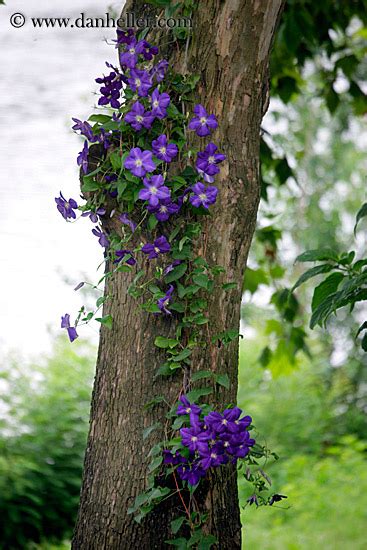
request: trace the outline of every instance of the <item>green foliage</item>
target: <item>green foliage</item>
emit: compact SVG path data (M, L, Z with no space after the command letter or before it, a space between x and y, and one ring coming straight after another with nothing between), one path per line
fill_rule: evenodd
M72 348L61 339L51 356L37 364L24 365L18 360L6 362L2 367L2 379L7 389L0 401L4 412L0 427L0 512L2 519L2 528L0 532L0 547L10 549L25 549L30 541L38 542L43 539L58 540L70 537L75 519L79 497L83 457L85 448L92 378L92 348L78 345Z

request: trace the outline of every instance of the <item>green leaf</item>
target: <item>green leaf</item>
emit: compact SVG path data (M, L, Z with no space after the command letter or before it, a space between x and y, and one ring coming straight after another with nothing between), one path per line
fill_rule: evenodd
M181 516L171 522L171 529L173 534L176 534L179 530L184 522L186 518L185 516Z
M149 465L148 470L149 473L151 473L157 469L161 464L163 460L163 456L156 456Z
M109 157L109 159L113 168L116 172L119 172L121 168L121 157L119 153L115 151Z
M155 339L154 343L157 347L165 349L168 348L172 349L178 345L179 343L176 339L168 338L160 336L159 336Z
M334 266L330 264L321 264L310 269L301 275L292 288L291 291L292 292L302 284L311 278L323 273L326 273L332 270Z
M83 183L81 187L81 191L84 193L88 192L92 192L100 190L101 188L100 184L93 179L92 178L84 177L83 179Z
M113 319L111 315L109 314L100 318L96 318L96 320L105 326L109 329L112 329L113 321Z
M216 383L226 388L227 389L229 389L230 385L230 380L227 374L217 374L219 375L215 375L215 379Z
M192 390L186 394L187 399L191 402L196 402L199 398L203 396L208 395L213 392L213 388L200 388L198 389Z
M166 543L172 546L174 546L178 548L178 550L187 550L187 540L184 538L175 538L177 539L172 539L164 541Z
M147 438L150 434L161 426L161 423L159 422L156 423L148 427L143 430L143 440L147 439Z
M192 350L188 348L186 348L176 355L174 355L173 359L176 363L177 362L181 361L187 358L192 354Z
M321 283L315 288L312 300L311 306L313 311L317 308L319 304L325 300L328 296L336 292L339 285L344 278L343 274L339 272L335 272L330 275Z
M297 257L295 261L301 262L318 261L323 261L327 260L338 261L338 256L335 250L329 249L315 249L306 251Z
M354 234L356 234L357 227L361 219L367 216L367 203L364 203L358 212L356 218L356 222L354 228Z
M233 282L230 282L222 284L222 289L227 291L228 290L236 289L238 287L237 283Z
M193 373L191 376L191 381L193 382L206 378L212 378L213 376L213 372L209 371L200 371Z
M165 279L167 283L170 283L179 279L186 273L187 268L187 264L186 263L182 263L173 268L173 270L166 275Z
M157 226L158 222L158 221L154 214L151 214L149 217L147 222L148 228L151 231Z
M103 124L110 121L111 120L111 116L107 115L98 114L94 114L90 116L88 120L93 122L97 122Z
M192 278L194 283L200 287L207 289L208 288L209 278L206 274L200 273L199 274L195 274Z

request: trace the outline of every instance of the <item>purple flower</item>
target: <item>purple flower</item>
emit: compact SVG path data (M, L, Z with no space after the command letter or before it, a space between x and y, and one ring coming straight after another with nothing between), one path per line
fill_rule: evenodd
M94 143L98 140L98 136L94 135L91 125L87 122L86 121L82 122L82 121L76 118L72 118L72 119L75 123L75 125L71 127L76 133L79 132L81 133L77 135L82 135L87 138L90 142Z
M119 102L123 79L121 74L117 70L113 70L108 76L101 77L96 79L96 82L103 85L100 89L101 96L99 99L98 104L104 106L110 104L112 108L118 109L120 106L120 102Z
M181 260L174 260L173 263L169 264L165 269L164 271L164 275L166 275L172 271L176 266L181 264Z
M132 89L137 92L139 96L144 97L148 95L148 92L152 85L152 81L150 75L146 71L142 70L135 69L131 69L130 74L130 78L128 79L128 83Z
M169 288L164 297L158 299L157 304L159 309L164 313L171 316L171 312L167 309L171 299L174 288L174 286L170 284Z
M192 186L193 195L190 195L190 201L193 206L198 207L202 206L208 210L208 207L216 202L216 198L218 193L218 189L214 186L210 186L206 187L203 183L199 182Z
M252 496L248 498L246 502L250 503L249 504L249 505L256 504L257 507L258 505L258 499L256 494L253 494Z
M82 151L78 154L77 161L78 166L82 166L81 167L83 171L85 175L86 174L88 170L88 155L89 151L88 146L88 142L86 141L85 140L84 145Z
M204 417L205 424L215 432L218 434L220 434L226 431L227 429L228 420L222 416L219 412L213 411L208 414L208 415Z
M152 152L147 150L143 151L138 147L132 149L127 157L124 162L124 167L132 172L132 174L138 177L144 177L147 172L153 172L156 168L152 158Z
M169 64L167 60L161 60L155 65L154 65L150 71L150 75L153 79L155 77L157 83L162 81L164 78Z
M274 503L274 502L278 502L284 499L289 498L287 496L279 494L276 494L272 495L268 502L271 507Z
M145 60L149 61L153 59L153 56L158 54L158 47L154 46L153 46L149 43L147 41L143 40L144 44L144 48L143 53L142 51Z
M88 216L93 223L98 223L99 219L99 216L103 216L107 213L106 212L105 208L98 208L95 212L91 211L86 211L82 213L82 217L86 217Z
M150 178L144 178L143 182L144 188L140 190L138 195L139 199L149 202L149 206L156 207L158 206L160 200L165 199L170 199L170 191L168 187L164 185L164 179L162 175L155 175Z
M178 152L178 146L172 143L167 144L167 137L164 133L157 138L157 139L152 141L152 149L155 156L159 159L164 161L168 163L172 161L172 159L176 156Z
M196 167L199 173L204 176L205 181L212 183L214 180L213 176L220 171L218 164L226 159L226 156L222 154L216 153L218 147L213 143L209 143L206 147L204 151L198 153L196 163Z
M167 116L167 108L170 103L170 98L168 94L164 93L160 94L157 87L151 95L152 114L161 120Z
M99 228L95 228L91 230L93 234L98 237L98 241L101 246L105 248L107 248L109 245L110 244L108 239L105 233Z
M75 219L76 217L74 210L78 208L78 206L75 200L71 198L67 201L64 197L60 190L60 197L55 198L55 202L56 202L58 210L66 221L69 218Z
M190 403L186 396L182 395L179 399L181 403L178 407L176 413L178 415L184 415L193 413L199 416L201 412L201 408L197 405L193 403L193 404Z
M66 313L65 315L61 317L61 328L65 328L67 330L70 342L73 342L78 336L77 332L75 327L71 327L70 324L70 315Z
M126 51L120 53L119 57L121 65L130 68L135 68L136 64L138 60L138 55L145 51L145 41L137 41L135 37L132 37L126 44Z
M199 482L200 478L205 477L205 471L198 463L194 463L190 466L186 465L182 465L177 468L177 472L181 480L185 480L191 485L195 485Z
M115 254L116 260L115 258L114 263L120 263L123 259L127 265L133 266L137 263L131 251L129 250L117 250L116 249Z
M117 38L116 43L117 43L116 47L121 44L128 44L133 36L134 36L134 31L131 27L127 29L117 29Z
M205 471L211 467L217 467L228 462L228 457L224 453L223 445L219 442L214 445L210 448L204 449L206 450L200 453L201 459L200 464Z
M157 258L159 254L168 253L171 249L171 247L165 236L161 236L155 240L153 244L149 243L145 244L141 249L144 254L149 254L148 258L151 259Z
M172 452L168 450L163 450L164 459L163 460L164 464L175 465L180 464L187 463L187 459L181 455L177 450L174 455Z
M174 203L169 198L161 200L158 205L154 207L148 205L148 211L155 214L156 219L161 222L168 220L171 215L176 213L180 210L180 206Z
M182 444L186 447L192 452L197 451L200 453L204 453L208 448L208 442L210 438L210 434L206 432L201 430L199 426L195 426L190 428L181 428L180 431L182 440Z
M133 105L130 111L125 115L124 119L127 123L131 125L134 130L138 131L142 129L143 127L149 129L154 121L154 115L150 112L145 112L144 106L138 101L133 104Z
M194 112L196 116L190 121L188 128L196 131L197 136L203 137L209 135L213 129L217 128L218 124L215 115L209 115L205 109L200 103L194 107Z
M136 223L129 219L128 214L126 213L124 213L119 216L119 220L124 224L129 226L132 232L134 232L136 228Z

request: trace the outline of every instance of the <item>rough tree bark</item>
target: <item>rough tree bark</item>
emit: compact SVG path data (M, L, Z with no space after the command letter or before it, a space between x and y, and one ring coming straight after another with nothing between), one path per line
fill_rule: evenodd
M259 200L259 144L260 124L268 102L268 60L273 37L282 6L282 0L206 0L193 12L193 31L188 45L171 44L167 54L173 61L177 70L201 75L198 100L212 113L218 115L219 127L212 139L228 158L216 182L220 191L219 200L204 224L203 238L197 244L198 254L226 269L226 281L238 281L238 288L229 292L215 291L209 301L210 326L206 336L207 346L199 349L193 360L193 370L202 368L229 374L231 388L214 396L218 405L236 401L238 360L238 341L219 348L209 344L212 335L239 326L242 281L255 224ZM154 437L143 442L142 430L162 418L160 406L147 414L142 407L156 394L164 394L172 401L179 396L181 378L165 380L154 378L155 372L162 362L162 356L154 345L156 335L173 334L173 322L142 312L126 291L133 275L119 274L107 283L106 292L113 297L103 314L112 313L115 326L111 332L102 326L92 402L90 429L86 453L79 514L72 544L73 549L158 549L167 547L164 541L171 536L169 525L175 504L171 501L154 511L139 526L126 511L144 487L148 452L154 442ZM241 536L236 474L227 468L211 477L203 494L201 505L209 514L208 530L218 538L220 550L235 550L241 547ZM141 16L148 7L140 0L127 3L124 9ZM159 429L155 434L156 440L163 439Z

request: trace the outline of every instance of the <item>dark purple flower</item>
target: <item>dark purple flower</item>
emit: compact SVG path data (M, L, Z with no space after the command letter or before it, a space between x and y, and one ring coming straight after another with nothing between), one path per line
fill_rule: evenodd
M149 129L154 121L154 115L150 112L146 112L143 105L138 101L133 104L133 105L130 111L125 115L124 119L127 123L131 125L134 130L138 131L142 129L143 127Z
M168 163L172 161L172 159L176 156L178 152L178 148L176 144L170 143L167 142L167 137L164 133L157 138L157 139L152 141L152 149L155 156L159 159L164 161Z
M118 109L120 106L120 95L122 87L123 79L121 74L117 70L113 70L108 76L101 77L96 79L96 83L103 84L100 89L101 96L99 99L98 104L104 106L110 104L112 108Z
M66 313L65 315L61 317L61 328L65 328L67 330L70 342L73 342L78 336L77 332L75 327L71 327L70 324L70 315Z
M123 259L125 263L131 266L133 266L137 263L131 251L129 250L116 250L115 253L116 258L113 263L120 263Z
M162 81L164 78L169 64L167 60L161 60L155 65L154 65L150 71L150 75L153 79L155 77L157 83Z
M174 286L170 285L164 297L158 299L157 304L159 309L164 313L171 316L171 312L167 309L171 299L174 288Z
M110 244L108 239L105 233L99 228L95 228L91 230L93 234L98 237L98 241L101 246L105 248L107 248L109 245Z
M128 44L133 36L134 36L134 31L131 27L127 29L117 29L117 38L116 43L117 43L116 47L121 44Z
M126 44L126 50L120 53L119 57L121 65L127 67L131 69L135 67L138 61L138 55L143 53L145 50L145 41L137 41L135 37L132 37Z
M205 109L200 103L194 107L194 112L196 116L190 121L188 128L196 131L197 136L203 137L209 135L213 129L217 128L218 124L215 115L209 115Z
M203 469L206 470L212 467L217 467L228 462L228 457L224 453L223 445L220 442L215 444L210 448L204 449L206 450L200 453L201 459L200 463Z
M148 41L143 40L144 44L144 46L143 55L145 60L149 61L153 59L153 56L157 55L159 50L158 51L158 47L154 46L147 42Z
M78 166L82 166L81 167L83 171L85 175L86 174L88 170L88 156L89 150L87 141L85 141L84 144L82 151L78 154L77 161Z
M207 450L208 446L208 442L211 437L209 433L201 430L199 426L195 425L195 426L188 428L181 428L180 432L182 440L182 444L188 448L191 452L198 451L199 453L203 453Z
M271 496L268 503L271 507L274 503L274 502L278 502L284 499L289 498L287 496L279 494L275 494Z
M138 195L139 199L149 202L149 206L153 207L157 207L160 201L164 199L170 199L170 195L171 193L168 187L164 185L164 179L162 175L155 175L150 178L144 178L143 182L144 188L140 190Z
M132 149L127 157L124 162L124 167L132 172L132 174L138 177L144 177L147 172L153 172L156 168L152 158L152 152L147 150L143 151L138 147Z
M206 425L218 434L220 434L226 431L228 422L227 419L225 419L221 413L215 411L211 411L208 415L204 417L204 421Z
M168 94L164 93L160 94L157 87L151 95L151 100L152 114L161 120L167 116L167 108L170 103L170 98Z
M55 198L55 202L56 202L58 210L66 221L69 218L75 219L76 217L74 210L78 208L78 206L75 200L71 198L67 201L64 197L60 190L60 197Z
M253 494L252 496L248 498L246 502L250 503L249 504L249 505L256 504L257 507L258 505L258 499L256 494Z
M190 195L190 201L193 206L198 207L202 206L208 210L209 206L215 203L218 192L217 186L210 186L206 187L203 183L199 182L192 186L192 190L194 194Z
M87 122L86 121L82 122L82 121L76 118L72 118L72 119L75 123L75 124L72 128L76 133L81 132L77 135L82 135L87 138L90 142L94 143L98 140L98 136L96 136L93 132L91 125Z
M175 465L180 464L187 463L187 459L184 457L177 451L173 454L171 451L167 450L163 450L164 459L163 460L164 464Z
M177 472L181 480L187 481L191 485L196 485L201 478L205 476L205 472L201 466L197 463L194 463L189 466L187 465L182 465L177 468Z
M159 254L168 253L171 249L171 247L165 236L161 236L155 240L153 244L149 243L145 244L142 248L142 252L149 255L148 258L151 259L157 258Z
M179 399L181 403L178 407L176 413L178 415L184 415L193 413L197 415L200 415L201 411L202 411L200 407L197 405L193 403L191 404L187 397L183 395Z
M134 232L136 228L136 223L129 219L128 214L126 213L124 213L119 216L119 220L124 224L129 226L132 232Z
M171 199L164 199L160 200L158 205L154 207L148 206L148 210L150 213L154 213L158 221L162 222L168 220L171 215L177 213L180 209L179 205L175 204L176 203L171 202Z
M218 147L213 143L209 143L206 147L204 151L198 153L196 163L196 167L200 175L203 175L205 181L211 183L214 181L214 175L220 171L218 164L226 159L226 156L222 154L216 153Z
M88 216L93 223L98 223L99 219L99 216L103 216L107 213L106 212L105 208L98 208L95 212L91 211L86 211L82 213L82 217L86 217Z
M164 275L166 275L173 270L176 266L181 264L181 260L174 260L173 263L169 264L165 269L164 271Z
M148 95L148 92L152 85L152 81L151 78L147 72L143 70L131 69L130 74L130 78L128 79L128 83L132 89L132 90L137 92L139 96L144 97Z

